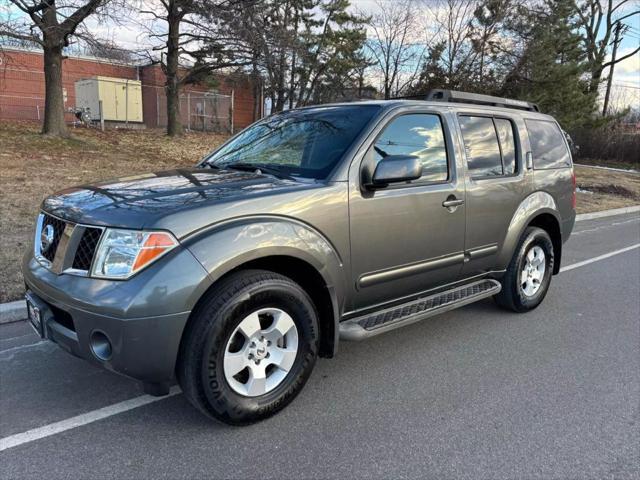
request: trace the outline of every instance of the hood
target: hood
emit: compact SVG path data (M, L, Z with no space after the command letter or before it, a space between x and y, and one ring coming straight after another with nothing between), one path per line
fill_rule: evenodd
M61 218L77 223L118 227L141 228L156 224L158 219L182 210L198 208L210 204L230 202L312 187L308 184L294 180L276 178L270 175L251 172L228 170L217 170L202 168L191 168L166 171L125 177L103 182L66 189L46 198L43 203L44 210Z

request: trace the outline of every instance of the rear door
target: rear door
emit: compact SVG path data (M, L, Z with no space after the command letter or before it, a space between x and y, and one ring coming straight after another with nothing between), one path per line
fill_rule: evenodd
M571 230L575 216L575 201L573 181L573 171L570 151L566 139L557 123L551 119L531 118L526 118L525 122L531 147L535 186L537 190L544 190L553 196L563 221L562 227L563 231Z
M517 133L523 129L523 120L517 115L512 115L479 110L461 112L457 115L466 162L466 208L465 263L462 276L467 277L490 271L496 267L497 255L502 247L510 222L516 210L526 193L528 180L523 167L523 156L522 137Z
M354 283L353 308L359 309L408 296L458 279L464 259L464 180L456 174L454 148L450 136L450 119L438 111L410 109L388 117L378 128L363 154L355 159L350 170L350 223L352 276ZM423 176L418 180L371 191L361 186L361 168L366 161L375 166L385 155L417 155L423 162ZM448 208L442 204L448 200L457 200L460 205Z

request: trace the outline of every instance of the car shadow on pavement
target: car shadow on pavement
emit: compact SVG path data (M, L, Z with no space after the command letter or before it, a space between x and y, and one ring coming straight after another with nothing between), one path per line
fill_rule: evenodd
M352 399L370 395L372 387L382 382L395 383L400 390L409 387L408 383L427 380L410 374L398 377L397 371L425 372L425 364L438 365L443 350L465 341L474 330L481 329L488 323L514 322L514 314L500 309L489 299L361 342L342 342L336 357L329 360L320 358L306 387L292 405L273 419L269 419L261 423L266 425L286 419L306 418L309 414L319 419L327 415L327 406L348 404ZM0 352L0 361L3 365L3 393L0 406L3 410L13 412L11 419L4 415L1 425L4 436L44 425L139 396L143 394L139 384L117 374L101 369L69 355L48 342L38 342L3 358ZM172 428L178 427L208 431L233 428L206 417L190 405L183 394L135 409L135 418ZM355 409L345 409L354 414L359 414L356 403ZM387 396L388 392L377 392L379 398ZM163 412L154 417L153 412ZM111 422L120 423L115 417Z

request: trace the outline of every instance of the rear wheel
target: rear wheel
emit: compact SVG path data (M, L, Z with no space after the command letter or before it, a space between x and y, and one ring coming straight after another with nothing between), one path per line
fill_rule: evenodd
M275 414L293 400L302 388L310 375L317 357L318 329L317 315L311 299L301 287L288 278L271 272L252 270L233 274L210 292L200 308L195 311L183 338L177 371L178 379L188 400L206 415L230 424L240 425L255 422Z
M497 303L503 307L518 312L524 312L536 308L546 296L550 283L554 265L554 255L553 244L549 235L546 231L537 227L528 227L521 239L502 281L502 290L495 298Z

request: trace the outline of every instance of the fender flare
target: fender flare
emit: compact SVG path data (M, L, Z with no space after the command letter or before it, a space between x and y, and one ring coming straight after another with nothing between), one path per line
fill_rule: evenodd
M510 262L520 239L523 233L526 228L534 218L542 214L549 214L553 216L558 224L560 231L562 227L561 218L554 198L548 193L544 191L536 191L525 198L520 204L514 213L510 222L497 263L500 269L506 269Z
M248 262L274 256L291 257L305 262L315 269L322 278L331 299L333 316L333 350L337 347L338 324L344 305L346 287L343 261L338 251L324 235L312 226L298 220L287 217L274 215L262 215L235 218L209 226L183 239L181 243L187 248L203 266L207 272L207 285L203 285L198 290L204 292L226 274Z

